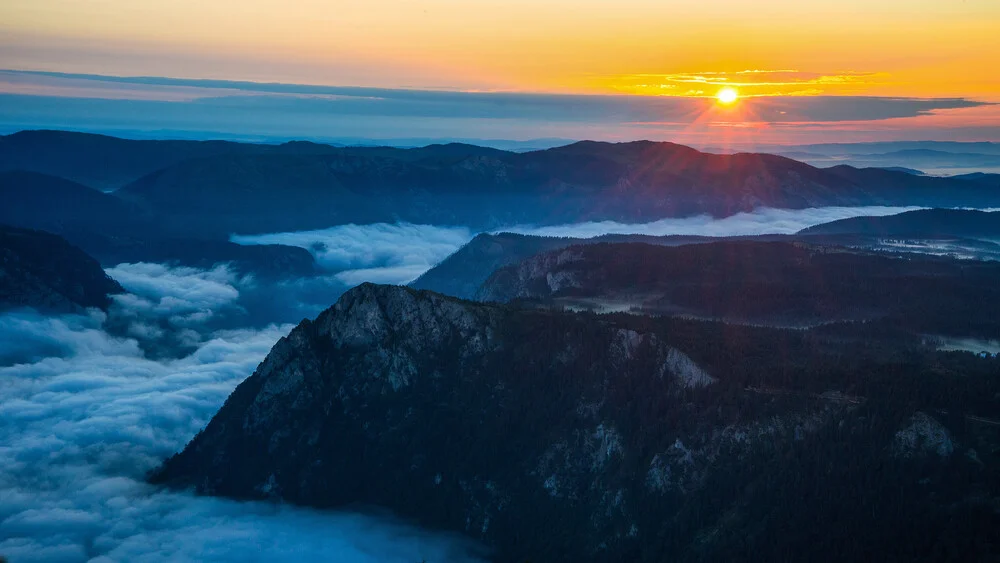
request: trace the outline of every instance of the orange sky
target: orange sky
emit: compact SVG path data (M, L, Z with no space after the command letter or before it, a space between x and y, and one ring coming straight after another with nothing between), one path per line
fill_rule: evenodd
M884 96L955 97L1000 101L1000 0L616 0L295 0L6 0L0 4L0 67L123 75L157 75L371 86L588 93L622 92L664 95L714 95L722 83L741 82L741 94L859 94ZM745 70L796 71L735 74Z

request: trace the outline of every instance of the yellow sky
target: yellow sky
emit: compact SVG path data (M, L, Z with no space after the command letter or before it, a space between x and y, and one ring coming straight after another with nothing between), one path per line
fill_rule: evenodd
M676 95L714 95L724 82L740 82L742 94L857 94L924 97L955 96L1000 101L1000 0L614 0L297 0L4 0L0 5L0 67L126 75L162 75L352 85L563 92L623 92ZM799 72L733 74L747 70Z

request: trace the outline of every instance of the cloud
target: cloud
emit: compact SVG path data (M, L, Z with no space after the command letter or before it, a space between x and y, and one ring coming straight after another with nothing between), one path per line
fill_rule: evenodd
M184 445L209 420L235 386L250 374L277 339L289 331L290 325L216 332L188 358L158 362L143 358L134 341L112 337L101 330L101 314L48 318L25 312L0 315L0 342L20 341L26 355L41 359L0 369L0 468L0 553L14 561L164 561L168 560L239 561L329 560L359 562L474 561L474 547L455 537L429 533L384 517L344 512L323 512L265 503L244 503L158 489L143 483L144 474ZM51 349L63 350L63 357L42 357Z
M520 226L501 230L507 232L546 236L590 238L606 234L641 234L657 236L672 235L730 236L769 234L792 234L807 227L840 219L861 216L878 216L891 215L920 208L916 207L895 207L872 206L868 207L829 207L794 210L786 209L759 208L751 212L744 212L720 219L705 215L682 218L664 219L644 224L628 224L609 221L572 224L542 227Z
M855 91L858 86L884 83L888 77L885 73L853 72L805 72L789 69L769 70L764 68L731 72L704 72L682 73L646 73L608 76L599 78L598 82L612 89L632 93L677 95L692 85L704 85L714 91L724 86L738 87L742 95L813 95L827 93L849 93Z
M411 281L458 249L473 237L466 227L451 227L403 223L393 224L379 223L366 225L349 224L320 230L230 237L237 244L279 244L302 247L310 251L322 268L336 273L335 279L351 287L366 281L378 283L403 284Z
M683 96L587 95L404 90L161 78L143 78L2 71L0 86L0 129L57 128L111 132L153 132L201 138L214 137L333 140L331 130L343 138L526 139L549 137L607 140L649 138L694 142L705 136L720 137L708 124L738 120L751 123L785 125L779 133L786 139L795 133L787 129L812 125L827 128L846 122L856 131L891 119L925 117L946 110L977 108L998 114L997 105L963 98L921 98L823 95L760 97L742 99L736 112L718 112L714 98L684 97L693 91L712 97L721 83L776 82L784 94L821 93L817 88L850 87L873 76L853 73L826 74L774 71L772 75L744 74L725 77L703 75L676 76L665 92ZM980 125L981 121L966 118L961 127ZM128 95L139 99L115 99Z
M147 354L155 358L183 356L191 352L211 331L249 325L256 326L288 319L254 318L246 307L249 295L256 284L251 276L240 277L230 270L226 264L220 264L208 270L189 267L179 267L153 263L124 263L105 270L108 275L120 283L129 293L113 295L104 329L117 336L135 339Z
M235 285L241 280L223 264L216 265L211 271L188 267L175 267L154 263L124 263L108 269L106 273L120 283L130 293L114 297L120 302L125 302L130 308L157 315L211 315L214 310L233 303L240 295Z

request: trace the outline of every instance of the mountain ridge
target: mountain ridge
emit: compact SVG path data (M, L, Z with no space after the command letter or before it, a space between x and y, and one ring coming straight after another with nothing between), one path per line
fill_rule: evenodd
M281 339L251 377L238 386L209 425L151 476L151 482L243 499L277 499L318 507L374 502L428 526L459 531L492 547L496 561L730 561L749 550L767 560L839 561L864 554L907 559L930 550L950 549L956 560L989 554L993 543L964 542L971 530L987 530L998 518L977 502L960 503L971 488L992 486L957 449L955 424L934 408L962 413L988 407L997 381L987 363L967 363L961 386L926 365L952 365L959 357L938 354L913 365L923 353L909 341L892 345L911 350L909 361L885 352L860 333L774 330L625 315L600 316L468 302L406 287L364 284L344 294L334 306ZM961 438L985 445L988 434L975 429ZM823 467L823 487L800 475L812 475ZM888 332L874 330L874 339L888 343ZM992 467L996 452L979 454ZM918 483L934 481L934 496Z
M0 310L28 307L44 311L79 313L90 307L106 310L111 304L110 295L126 292L119 284L107 276L97 261L59 236L35 230L25 229L0 224Z
M68 166L84 167L89 163L119 177L132 176L115 194L144 211L160 213L170 227L212 237L322 228L349 223L406 221L492 229L514 224L551 224L606 220L634 223L701 214L720 217L761 207L790 208L871 205L979 206L1000 205L1000 186L881 170L844 167L821 169L777 155L752 153L714 154L667 142L639 141L624 143L582 141L548 149L518 153L458 143L404 149L389 147L342 147L296 142L274 145L173 141L131 141L100 136L91 151L74 156L73 166L58 160L68 150L36 151L48 137L76 139L67 146L79 148L86 135L44 131L7 135L0 144L0 169L21 166L79 178L80 170L66 172ZM111 152L107 145L131 148ZM19 138L31 140L18 149ZM129 151L143 156L128 160Z

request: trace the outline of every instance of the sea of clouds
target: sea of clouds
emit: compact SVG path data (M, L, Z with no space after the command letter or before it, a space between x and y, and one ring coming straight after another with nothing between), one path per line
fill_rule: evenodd
M106 314L96 311L81 315L43 316L29 310L0 314L0 402L0 554L13 562L202 561L286 561L401 562L478 560L476 547L455 536L427 532L384 516L344 512L324 512L268 503L251 503L204 497L150 486L143 481L146 473L185 445L206 424L239 382L246 378L290 325L272 325L257 329L231 329L200 333L196 349L185 357L155 361L146 356L135 338L112 336L105 331ZM223 286L213 286L220 272L187 271L193 286L202 288L179 300L167 287L183 284L177 271L158 277L168 283L154 301L154 285L146 285L145 294L123 300L143 299L136 316L150 307L180 317L190 326L202 318L190 312L231 300ZM136 279L125 283L137 288Z
M144 482L144 475L182 447L208 422L234 388L250 374L271 348L297 321L330 306L345 289L362 282L407 283L469 241L475 233L464 227L401 224L344 225L315 231L234 237L241 244L290 244L308 249L327 272L323 276L264 283L220 265L206 270L157 264L121 264L106 271L129 292L115 297L109 311L52 317L25 310L0 314L0 554L12 561L245 561L332 560L344 562L452 562L481 560L483 551L466 540L451 535L428 532L381 515L334 511L317 511L269 503L244 503L152 487ZM606 222L544 227L521 226L505 230L537 235L587 237L611 233L730 235L792 233L814 224L857 215L886 215L907 209L871 207L792 210L763 209L722 219L701 216L634 225Z

